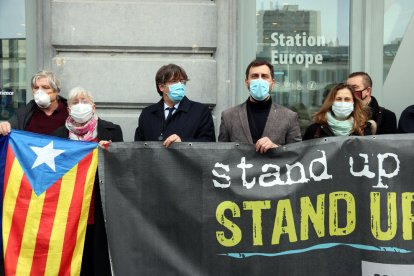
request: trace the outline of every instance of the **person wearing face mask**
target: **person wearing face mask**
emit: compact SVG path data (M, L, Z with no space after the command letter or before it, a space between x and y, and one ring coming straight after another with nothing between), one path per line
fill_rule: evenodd
M10 132L12 128L16 129L29 131L42 134L51 134L58 128L65 124L66 119L68 115L66 99L58 95L61 89L60 80L51 71L40 71L31 78L31 86L34 98L25 105L16 110L16 114L9 120L11 121L0 122L0 135L6 135Z
M265 153L270 149L278 146L301 141L301 134L297 114L289 109L272 102L272 99L269 93L271 92L275 83L273 66L268 62L264 60L254 60L248 66L246 70L246 75L245 84L250 93L248 98L244 103L223 111L221 118L220 131L218 139L221 142L237 142L255 144L256 152Z
M313 116L314 123L307 128L303 137L303 140L315 139L315 138L335 136L346 136L353 135L358 136L373 135L376 131L376 123L371 120L367 120L368 116L367 111L364 107L362 101L358 98L356 96L352 86L345 84L338 84L332 88L319 111Z
M105 147L112 142L123 142L123 135L120 126L111 122L100 119L96 113L96 107L91 92L81 87L75 87L69 92L68 101L68 109L69 115L66 120L64 125L55 131L53 135L74 140L98 142L101 147ZM92 196L85 239L84 249L81 270L81 275L111 275L107 241L100 194L98 174L96 173L94 189Z
M379 105L378 101L375 97L371 95L372 91L372 79L367 73L363 72L353 72L348 76L347 80L347 84L351 85L354 89L357 96L359 98L363 101L364 105L368 108L371 115L370 118L376 122L377 126L377 134L393 134L397 133L397 121L395 113Z
M184 69L177 65L173 64L169 64L161 67L157 72L155 78L156 89L161 98L159 102L144 108L139 118L138 125L135 132L135 141L162 141L164 146L168 148L172 143L185 141L200 142L216 142L213 119L210 110L206 105L190 100L186 97L186 85L188 78Z

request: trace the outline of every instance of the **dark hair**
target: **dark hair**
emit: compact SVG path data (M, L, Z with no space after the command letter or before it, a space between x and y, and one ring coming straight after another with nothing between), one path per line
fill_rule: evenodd
M364 135L364 130L366 123L368 115L363 103L356 95L353 87L345 83L341 83L333 87L330 92L327 96L323 104L320 109L313 117L313 122L326 126L328 125L326 115L327 112L331 112L332 106L335 100L338 91L344 89L348 89L351 93L353 99L354 105L354 110L351 116L354 118L353 131L354 132L361 136Z
M164 84L169 81L174 80L183 80L188 81L188 78L186 73L184 69L177 65L173 64L169 64L161 67L157 72L155 78L157 92L158 92L160 96L162 96L162 92L157 85Z
M365 72L354 72L348 75L348 79L351 78L358 76L361 76L363 79L365 88L366 87L372 87L372 80L370 76Z
M253 67L257 67L259 66L266 65L270 70L271 74L271 78L274 79L274 70L273 65L268 62L269 61L257 59L255 60L254 60L247 66L246 73L246 79L248 79L250 69Z

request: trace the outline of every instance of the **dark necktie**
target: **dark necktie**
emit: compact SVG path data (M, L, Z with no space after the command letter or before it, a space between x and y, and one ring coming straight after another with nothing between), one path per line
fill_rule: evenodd
M169 121L173 114L173 112L175 109L175 107L170 107L165 109L169 110L168 111L168 114L166 120L167 121Z

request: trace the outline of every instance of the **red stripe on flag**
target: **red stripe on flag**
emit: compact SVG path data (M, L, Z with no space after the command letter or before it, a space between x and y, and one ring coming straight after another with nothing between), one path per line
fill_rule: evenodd
M7 188L7 187L9 179L12 166L15 159L15 156L13 151L10 145L8 145L8 149L6 161L4 181L3 194L3 199Z
M36 244L33 257L33 261L30 275L44 275L46 267L47 260L49 249L50 239L54 223L55 216L58 203L61 184L62 179L60 179L50 187L46 192L40 223L36 240Z
M75 187L74 192L69 210L68 218L66 228L61 262L60 265L59 275L70 275L71 265L73 254L77 239L77 233L82 207L83 198L84 194L85 184L87 173L92 160L93 155L93 151L82 159L78 164Z
M23 235L25 227L26 219L31 198L32 193L32 189L26 176L27 175L23 175L22 181L17 198L15 208L13 214L11 226L10 233L5 254L5 269L6 275L15 275L16 273L17 264L20 253Z

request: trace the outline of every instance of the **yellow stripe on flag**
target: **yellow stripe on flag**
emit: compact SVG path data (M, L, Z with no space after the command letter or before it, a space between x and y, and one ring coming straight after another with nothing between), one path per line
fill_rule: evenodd
M70 207L76 181L77 165L69 171L63 176L61 184L61 189L57 206L56 214L51 235L48 255L45 272L45 275L58 275L59 271L65 235L66 225L68 216L68 212Z
M7 246L11 229L12 219L14 212L18 194L20 189L21 183L24 173L17 159L15 157L11 170L6 190L4 195L3 206L3 216L2 220L3 226L2 233L3 231L3 257Z
M44 203L46 192L44 192L38 197L33 191L32 193L28 211L24 230L23 235L21 249L18 260L16 271L16 275L30 275L33 259L34 252L36 245L37 235L38 231Z
M95 178L96 171L98 162L98 148L93 151L93 156L87 174L85 184L84 195L82 204L82 208L77 234L77 241L75 247L71 264L71 275L79 275L81 266L84 244L87 223L88 219L90 204Z

